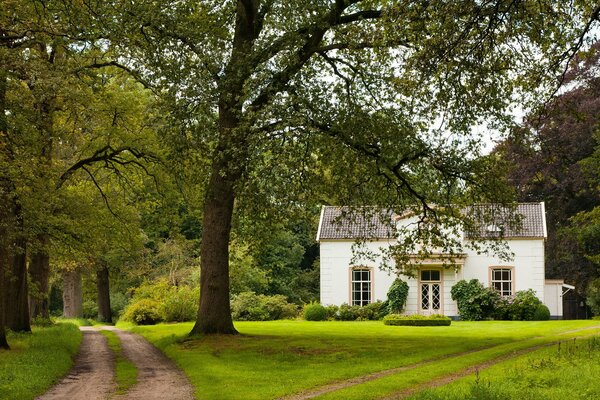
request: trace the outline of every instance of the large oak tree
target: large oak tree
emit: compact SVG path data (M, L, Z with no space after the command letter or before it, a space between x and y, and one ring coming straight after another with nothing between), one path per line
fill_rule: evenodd
M564 3L552 1L435 1L341 0L279 1L275 0L183 1L159 1L112 4L104 23L111 33L111 43L121 46L120 61L163 96L181 133L181 140L203 153L206 173L201 246L201 301L194 333L234 333L229 303L228 249L233 216L253 203L280 208L335 192L335 198L354 203L413 205L431 213L430 203L449 204L467 200L459 195L468 184L470 200L498 200L496 187L483 177L490 169L490 160L479 162L472 156L478 141L472 134L472 126L486 122L494 126L506 120L508 105L517 99L532 101L555 84L569 57L583 45L582 36L599 14L586 2Z

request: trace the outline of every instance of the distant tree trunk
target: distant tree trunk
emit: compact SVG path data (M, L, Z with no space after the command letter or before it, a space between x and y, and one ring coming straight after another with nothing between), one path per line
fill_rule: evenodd
M111 323L112 319L110 301L110 294L109 271L107 264L105 262L101 262L98 268L96 273L97 277L97 296L98 314L98 321L103 322Z
M4 298L5 288L6 273L4 266L7 265L8 254L6 244L4 240L2 240L4 231L4 229L0 228L0 349L10 349L6 338L5 325L5 296Z
M40 317L45 318L49 318L49 299L48 301L49 291L50 259L46 248L48 241L48 236L44 234L38 237L38 243L39 247L31 257L29 268L30 284L29 307L30 313L32 318Z
M75 268L74 270L66 270L62 272L63 282L63 315L67 318L79 318L83 317L83 302L82 291L81 272L79 268Z
M12 210L15 212L14 219L17 232L17 237L13 242L11 258L8 265L12 267L8 277L8 286L6 292L5 308L6 320L6 326L16 332L31 332L28 298L28 284L26 254L26 240L22 236L23 232L23 223L20 208L16 203Z

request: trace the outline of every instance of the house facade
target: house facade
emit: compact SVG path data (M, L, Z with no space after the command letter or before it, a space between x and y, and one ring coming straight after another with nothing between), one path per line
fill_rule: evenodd
M562 318L562 296L564 288L573 288L559 280L545 280L544 246L547 235L544 203L519 203L515 213L521 217L521 226L517 229L503 228L503 237L513 257L508 262L493 254L480 253L464 245L464 253L453 256L450 261L444 254L432 252L425 258L414 256L414 277L399 275L393 266L390 271L381 269L382 251L397 243L397 233L390 231L390 226L400 229L417 223L418 217L414 215L401 216L395 215L351 216L347 208L326 206L322 209L317 238L320 244L320 300L323 305L339 305L343 303L354 305L363 305L379 300L385 300L390 286L397 277L408 282L409 290L405 314L442 314L452 317L458 316L457 306L451 297L451 289L455 283L461 280L477 279L484 284L495 288L504 296L514 295L516 291L533 289L540 300L548 306L553 318ZM368 257L353 253L353 247L357 240L369 237L362 245L372 256ZM461 241L473 240L468 234L461 233ZM390 223L385 218L390 218L394 221Z

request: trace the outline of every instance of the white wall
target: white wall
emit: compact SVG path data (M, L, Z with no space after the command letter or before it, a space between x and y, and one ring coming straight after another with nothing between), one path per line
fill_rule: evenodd
M490 284L489 267L504 266L513 268L513 291L525 290L532 288L540 300L545 301L544 292L544 239L507 240L510 250L516 255L512 261L501 261L498 257L483 254L479 255L474 251L468 249L464 267L455 272L454 268L444 269L443 292L444 315L454 316L458 314L455 303L451 298L450 291L452 286L460 279L479 279L485 286ZM339 305L343 303L350 303L350 275L349 271L352 266L365 266L373 268L373 284L374 288L373 300L385 300L387 296L387 291L396 277L394 273L380 270L379 266L381 262L380 258L373 261L363 259L351 265L353 240L322 240L320 244L321 303ZM418 313L418 280L400 276L409 283L409 295L406 309L406 313ZM381 247L387 247L395 241L380 240L366 243L366 247L372 251L378 252Z

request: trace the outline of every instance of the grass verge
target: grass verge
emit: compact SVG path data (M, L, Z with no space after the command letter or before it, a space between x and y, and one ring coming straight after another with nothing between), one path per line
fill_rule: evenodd
M600 399L600 386L597 381L600 374L600 337L566 341L554 346L542 349L514 359L500 363L448 385L435 389L426 390L409 398L417 400L455 400L470 399L493 400L530 400L545 399L549 400L576 399Z
M8 351L0 350L0 398L10 400L21 400L32 399L43 393L67 373L73 364L73 359L80 345L82 336L77 326L70 323L63 323L48 327L33 327L33 332L26 334L9 333L8 339L12 349Z
M124 357L122 350L121 342L117 334L111 331L103 330L99 331L107 338L109 348L112 350L115 356L115 380L117 385L116 394L125 394L137 381L137 377L138 371L134 364Z
M187 338L193 324L166 324L130 328L162 350L184 370L195 387L198 399L273 399L329 383L403 366L446 355L487 348L484 352L470 353L467 362L475 363L489 359L518 347L516 342L531 340L530 346L546 337L599 324L597 321L554 321L532 322L496 321L474 322L457 322L447 327L407 327L385 326L379 321L343 322L270 321L266 322L237 322L236 327L242 335L232 336L210 336ZM414 376L405 372L328 395L322 398L375 398L398 389L398 375L407 376L406 386L418 381L423 373L426 379L460 368L460 362L445 360L410 371ZM382 390L377 389L379 384L385 384Z

